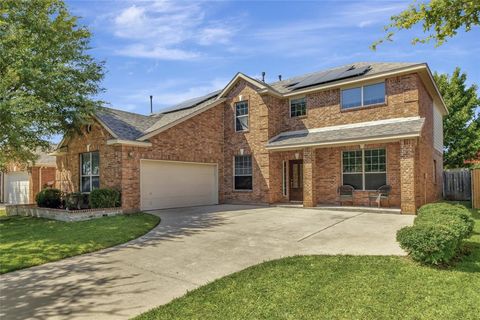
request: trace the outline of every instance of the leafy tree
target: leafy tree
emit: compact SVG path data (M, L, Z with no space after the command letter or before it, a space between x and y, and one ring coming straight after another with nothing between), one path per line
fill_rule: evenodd
M102 90L98 85L103 77L103 62L97 62L88 54L90 33L86 28L77 24L77 17L70 15L65 4L60 0L0 0L0 170L4 169L9 162L24 164L35 160L34 150L39 148L46 149L50 146L47 140L56 134L61 134L86 122L89 115L100 102L92 98Z
M435 80L449 110L449 114L444 119L444 165L448 168L465 167L464 160L473 159L480 148L480 100L477 94L477 85L471 85L468 89L466 83L467 75L457 67L451 76L444 74L434 74Z
M386 36L372 44L371 47L374 51L379 44L388 41L392 41L393 35L398 31L411 28L419 23L422 23L424 32L429 34L423 38L416 37L412 40L412 44L425 43L431 40L435 41L436 46L442 45L447 39L456 35L458 30L463 27L467 33L472 27L480 24L480 0L432 0L428 3L415 1L404 11L397 15L391 17L391 23L385 27Z

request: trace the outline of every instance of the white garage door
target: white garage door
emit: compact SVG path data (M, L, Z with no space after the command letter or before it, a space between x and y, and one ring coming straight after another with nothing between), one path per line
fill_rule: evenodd
M29 204L29 174L26 172L11 172L5 175L5 199L6 203L11 204Z
M147 210L204 205L218 204L218 189L217 166L213 164L192 163L169 161L161 161L141 160L140 169L140 183L141 205L141 210Z

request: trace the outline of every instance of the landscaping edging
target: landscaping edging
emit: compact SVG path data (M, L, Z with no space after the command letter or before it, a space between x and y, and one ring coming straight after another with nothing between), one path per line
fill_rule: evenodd
M6 205L6 214L9 216L27 216L44 218L67 222L88 220L108 216L113 216L123 214L124 212L122 208L101 208L97 209L71 210L44 208L40 208L33 204L28 205Z

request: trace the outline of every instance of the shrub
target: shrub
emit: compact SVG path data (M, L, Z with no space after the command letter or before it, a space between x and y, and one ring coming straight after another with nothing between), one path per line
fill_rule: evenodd
M120 192L117 190L109 188L102 188L100 189L96 189L91 192L89 198L90 206L93 208L103 208L120 207Z
M459 242L458 236L454 230L445 225L430 223L432 224L422 224L409 227L404 227L397 232L397 240L402 248L407 251L412 258L417 261L428 264L436 264L449 262L455 255L458 248Z
M413 227L405 227L397 232L397 241L399 241L401 247L409 253L413 259L428 264L435 264L448 262L453 258L460 247L463 239L468 238L472 233L474 225L474 221L469 211L464 206L445 203L434 203L422 206L418 211L418 215L415 219Z
M432 221L435 220L448 219L446 218L440 218L439 216L455 217L463 222L463 226L459 226L458 223L455 223L454 228L458 228L463 230L461 233L461 238L468 238L472 234L475 223L470 211L462 205L454 205L446 203L433 203L422 206L418 211L418 215L415 222L420 221L428 220Z
M73 192L75 193L70 193L65 196L65 208L71 210L77 210L81 209L88 208L88 204L89 200L87 194L83 194L79 192Z
M62 202L61 197L61 191L57 189L51 188L47 188L42 190L37 194L36 198L36 202L39 208L40 207L54 208L58 208L60 207Z

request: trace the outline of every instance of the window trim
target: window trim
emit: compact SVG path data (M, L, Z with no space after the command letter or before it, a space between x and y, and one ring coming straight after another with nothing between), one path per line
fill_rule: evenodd
M357 109L373 107L378 106L382 106L387 105L387 89L386 82L384 79L383 81L377 82L365 83L361 85L352 86L346 87L340 89L340 110L343 111L355 110ZM380 84L383 83L384 85L384 101L382 102L371 104L364 104L364 87L374 85ZM354 107L346 108L343 107L343 91L345 90L354 89L356 88L360 88L361 96L361 105L359 106Z
M306 96L297 96L295 97L290 97L289 100L289 117L292 118L298 118L307 117L308 113L308 109L307 100ZM296 116L292 116L292 103L291 105L292 100L294 100L303 99L301 98L305 99L305 113L304 115Z
M94 151L92 151L81 153L80 152L79 161L80 162L79 169L79 189L82 194L88 194L93 190L92 187L92 177L98 177L99 183L100 185L100 154L98 150ZM91 168L90 169L92 172L92 165L93 163L92 158L92 154L97 152L98 156L98 175L92 175L94 174L87 175L83 175L82 168L83 170L83 165L82 163L84 155L89 155ZM90 185L89 191L87 192L83 192L82 189L82 178L84 177L89 177Z
M234 128L235 132L248 132L250 128L250 115L249 100L242 100L234 103ZM237 130L236 122L238 117L247 117L247 120L248 128L244 130ZM241 104L239 103L246 103L247 105L247 115L237 116L236 110L237 104Z
M383 172L368 172L371 173L385 173L386 177L386 184L388 184L388 156L387 147L383 148L379 147L380 148L364 148L360 149L362 153L362 172L348 173L344 173L343 170L343 153L346 152L359 151L359 149L350 149L342 150L340 155L341 159L341 185L343 185L344 184L343 179L343 175L346 174L361 174L362 176L362 189L356 189L353 191L376 191L376 188L375 190L369 189L367 190L365 187L365 175L369 173L365 173L365 151L368 150L378 150L382 149L385 150L385 171Z
M232 188L234 192L253 192L254 181L253 168L253 156L250 154L239 154L233 156L233 175ZM235 177L237 176L236 173L236 166L235 159L239 156L250 156L251 162L251 174L252 184L251 189L236 189L235 186ZM245 176L249 176L247 175L242 175Z

